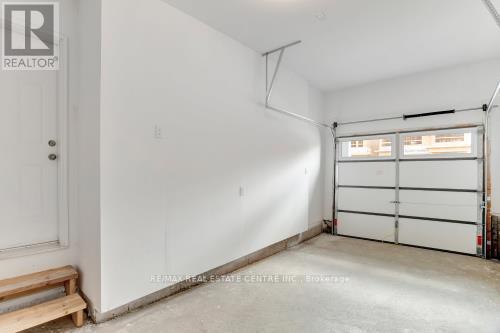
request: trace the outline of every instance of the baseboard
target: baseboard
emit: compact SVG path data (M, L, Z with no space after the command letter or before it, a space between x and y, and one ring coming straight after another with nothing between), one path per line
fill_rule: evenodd
M205 276L222 275L230 273L256 262L285 250L317 236L322 232L323 222L311 227L306 231L276 243L250 254L208 271L199 275L202 277ZM89 307L88 312L91 319L96 323L102 323L131 311L171 296L201 284L203 283L195 281L200 279L191 279L193 280L179 282L166 288L119 307L113 310L101 313L88 302Z

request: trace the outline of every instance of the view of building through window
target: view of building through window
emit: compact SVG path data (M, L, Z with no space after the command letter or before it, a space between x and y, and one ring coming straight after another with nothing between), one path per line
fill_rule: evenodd
M465 140L465 135L463 132L462 134L458 134L440 135L436 136L436 142L464 142Z
M405 145L421 145L422 143L422 136L406 136L405 139Z
M392 140L383 138L385 139L351 140L353 141L342 142L342 157L365 157L369 158L374 157L388 157L392 156Z
M362 148L364 145L364 141L360 140L354 140L356 141L351 141L351 148Z
M473 153L473 132L469 129L464 130L446 131L439 131L432 133L422 133L424 134L415 133L401 134L402 150L402 156L461 154L469 154ZM341 142L341 158L385 158L393 156L393 143L396 141L390 136L384 137L373 137L369 139L362 139L358 138L348 141Z
M472 133L470 132L455 133L437 134L416 136L414 135L404 137L404 155L425 155L448 154L468 154L472 153Z

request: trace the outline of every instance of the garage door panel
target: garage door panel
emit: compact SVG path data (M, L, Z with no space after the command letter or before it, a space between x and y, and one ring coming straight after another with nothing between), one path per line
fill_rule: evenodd
M395 204L390 202L395 200L395 191L392 189L378 189L356 188L339 188L339 197L338 206L340 210L357 211L390 214L394 214Z
M354 163L339 163L339 184L342 185L365 186L372 186L395 187L395 162L356 162Z
M473 126L469 128L452 128L396 133L392 135L375 134L363 136L351 136L341 138L338 152L337 205L337 233L341 235L372 239L431 248L470 254L477 254L477 237L482 234L478 226L483 220L481 206L483 185L482 132L479 127ZM398 227L396 227L396 216L398 216Z
M469 189L474 190L478 188L479 180L478 181L479 169L479 164L477 160L454 160L446 161L440 160L434 161L431 160L427 161L402 161L400 164L400 187L407 187L428 188Z
M400 190L400 215L434 218L473 222L478 222L479 197L479 193L461 192L425 191Z
M476 238L477 226L475 225L430 221L426 220L408 219L401 218L399 221L399 242L403 244L419 246L471 254L476 254Z
M390 242L394 242L395 224L393 217L357 214L340 212L338 215L337 226L337 230L339 235L358 237Z

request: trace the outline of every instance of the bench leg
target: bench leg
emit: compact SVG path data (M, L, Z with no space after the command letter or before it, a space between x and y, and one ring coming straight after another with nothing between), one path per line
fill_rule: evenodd
M72 279L70 280L65 282L65 289L66 295L71 295L75 293L76 293L76 279Z
M77 312L72 314L72 319L76 327L81 327L83 324L84 315L83 310L81 310Z
M81 310L77 312L72 314L71 316L75 326L80 328L83 324L83 316L84 318L83 310ZM65 283L65 289L66 295L71 295L75 293L76 293L76 279L73 279L66 282Z

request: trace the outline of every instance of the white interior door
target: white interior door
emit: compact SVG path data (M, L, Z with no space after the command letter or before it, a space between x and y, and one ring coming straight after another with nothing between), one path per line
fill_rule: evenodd
M0 78L0 157L0 250L54 241L58 241L58 149L59 145L57 123L57 71L0 71ZM50 154L54 154L55 160L48 159ZM55 145L48 145L51 139Z

